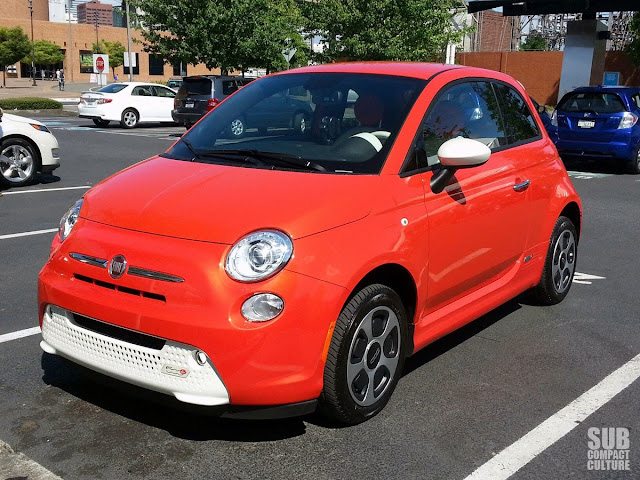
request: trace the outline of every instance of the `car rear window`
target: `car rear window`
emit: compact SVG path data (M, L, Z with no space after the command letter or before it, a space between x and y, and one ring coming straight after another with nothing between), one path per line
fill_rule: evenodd
M126 88L126 84L113 83L104 87L97 91L107 93L116 93Z
M211 79L202 77L198 78L189 78L185 79L180 89L186 89L187 92L191 94L202 95L211 95Z
M556 109L570 113L581 113L588 112L598 114L617 113L626 111L625 105L619 96L615 93L595 92L578 92L567 95L561 102Z
M223 95L230 95L235 92L238 88L238 86L235 80L227 80L222 82L222 91Z

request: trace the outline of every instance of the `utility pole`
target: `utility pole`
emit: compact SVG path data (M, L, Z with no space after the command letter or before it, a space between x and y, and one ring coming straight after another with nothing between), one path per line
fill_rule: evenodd
M98 11L96 10L94 10L94 22L96 34L96 47L98 50L97 54L98 53L103 53L101 52L100 51L99 43L98 28Z
M68 26L69 40L65 58L67 61L67 74L70 74L70 79L73 84L74 78L72 60L73 55L72 54L73 50L72 43L72 39L71 16L71 0L68 0Z
M31 53L32 75L33 82L32 85L37 86L35 75L35 65L34 61L35 55L34 38L33 15L33 0L29 0L30 17L31 23L31 40L32 46L31 44L32 49Z
M129 6L127 0L123 0L123 4L125 8L126 14L127 39L127 51L129 67L129 81L132 82L134 81L133 72L133 67L131 45L130 20L129 10Z

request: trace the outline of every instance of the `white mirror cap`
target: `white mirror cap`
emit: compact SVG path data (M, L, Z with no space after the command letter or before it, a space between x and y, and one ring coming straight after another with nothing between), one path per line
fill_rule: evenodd
M491 152L489 147L479 141L462 137L456 137L445 142L439 148L437 154L442 165L444 166L460 168L471 167L483 164L489 159Z

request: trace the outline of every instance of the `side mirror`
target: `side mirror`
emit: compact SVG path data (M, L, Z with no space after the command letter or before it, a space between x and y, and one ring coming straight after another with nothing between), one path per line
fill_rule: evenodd
M443 168L432 177L430 185L432 192L437 194L441 192L458 169L465 168L470 168L481 165L487 162L491 154L490 148L480 141L461 137L457 137L444 142L438 150L438 157Z
M537 110L539 114L542 114L546 113L546 107L543 105L538 105Z

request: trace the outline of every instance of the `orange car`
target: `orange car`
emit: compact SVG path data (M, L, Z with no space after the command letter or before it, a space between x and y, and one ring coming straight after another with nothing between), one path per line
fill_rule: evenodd
M574 275L582 212L580 200L523 87L507 75L481 69L444 65L401 63L353 63L306 67L258 79L225 100L165 152L131 167L96 185L65 214L39 279L39 308L43 350L120 380L173 396L182 402L266 416L303 414L317 408L333 419L350 425L381 412L396 386L406 357L530 288L542 305L558 303L567 295ZM231 126L255 113L286 107L283 96L307 103L310 114L290 125L247 130L241 139L233 134Z

